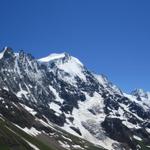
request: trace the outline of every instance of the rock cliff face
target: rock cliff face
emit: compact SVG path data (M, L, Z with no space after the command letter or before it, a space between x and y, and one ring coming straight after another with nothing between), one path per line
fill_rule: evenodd
M33 56L22 51L16 53L10 48L6 47L0 54L0 113L2 118L10 122L18 128L30 135L38 137L43 136L47 136L47 142L49 138L57 138L52 136L53 130L58 134L60 132L81 139L81 141L86 140L98 146L96 149L101 149L100 147L110 150L113 149L121 150L128 149L150 149L150 93L142 90L135 90L130 94L126 94L113 84L103 75L96 75L91 72L76 58L65 53L59 54L52 54L44 58L37 60ZM62 149L89 149L90 144L77 143L71 139L67 141L56 140Z

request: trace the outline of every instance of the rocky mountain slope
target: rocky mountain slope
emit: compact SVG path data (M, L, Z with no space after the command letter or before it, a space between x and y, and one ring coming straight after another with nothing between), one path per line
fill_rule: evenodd
M22 141L14 140L18 143L21 143L22 149L38 149L42 150L53 149L55 150L64 149L72 150L77 149L94 150L107 149L109 150L150 149L150 93L139 90L135 90L130 94L126 94L113 84L103 75L96 75L91 72L76 58L65 53L59 54L52 54L44 58L37 60L30 54L26 54L23 50L16 54L11 48L5 47L0 54L0 111L3 127L8 131L21 137ZM0 139L0 145L9 145ZM10 146L11 149L15 150L19 148ZM1 137L5 136L0 133ZM12 144L15 142L11 140ZM36 139L39 142L35 142Z

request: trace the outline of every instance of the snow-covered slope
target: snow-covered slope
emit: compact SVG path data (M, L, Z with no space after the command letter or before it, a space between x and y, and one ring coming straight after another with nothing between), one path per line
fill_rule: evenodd
M5 90L9 93L13 93L16 97L18 99L19 107L23 107L31 115L41 120L55 128L57 125L57 130L63 130L80 138L90 141L92 143L110 150L137 149L142 146L139 142L139 138L147 146L149 146L150 136L150 94L140 91L132 92L132 94L125 94L116 86L112 83L103 75L96 75L92 73L76 58L66 53L58 54L52 54L44 58L37 60L31 55L21 51L19 53L15 53L9 48L5 48L3 52L1 52L0 67L0 81L1 85L0 88ZM10 109L13 104L9 102L5 104L2 97L1 101L6 109ZM20 127L20 121L10 120ZM24 128L28 126L28 121L24 124ZM36 126L36 130L42 132L40 128Z
M86 81L86 77L83 72L84 72L84 65L76 58L66 53L63 53L59 54L52 54L47 57L39 59L38 61L42 63L46 63L49 69L49 71L53 71L53 72L59 69L61 72L58 76L59 78L64 80L73 85L73 84L77 83L76 81L76 77L80 78L81 80Z
M51 61L52 61L64 58L65 57L65 53L59 54L55 54L57 53L53 54L50 54L49 56L39 59L39 61L47 63Z

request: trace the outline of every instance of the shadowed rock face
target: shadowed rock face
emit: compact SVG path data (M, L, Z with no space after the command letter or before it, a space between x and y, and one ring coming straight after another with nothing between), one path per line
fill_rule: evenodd
M6 48L1 52L0 67L0 113L10 121L18 125L23 128L34 126L40 130L44 127L40 127L36 121L36 116L44 121L52 123L72 134L79 136L86 139L85 135L87 131L92 140L90 142L95 139L101 144L106 148L108 147L104 143L110 141L110 145L114 150L116 146L121 149L130 149L128 148L136 149L138 144L137 140L133 139L135 135L141 138L143 142L147 143L150 139L150 127L149 123L150 119L150 104L146 103L150 101L149 97L149 93L145 93L142 91L136 91L132 93L132 95L125 94L118 88L110 82L108 80L104 75L96 75L92 73L77 59L65 53L61 54L56 54L50 55L44 59L36 60L33 56L22 51L15 54L11 48ZM23 106L24 105L36 111L36 115L29 113L29 109L24 109Z

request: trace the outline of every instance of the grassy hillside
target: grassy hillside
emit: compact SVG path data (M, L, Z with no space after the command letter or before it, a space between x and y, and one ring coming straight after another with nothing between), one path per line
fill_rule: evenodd
M79 138L64 132L60 133L58 131L57 136L58 137L51 137L44 135L40 134L42 135L35 137L29 135L18 128L8 121L6 121L2 119L0 119L0 150L34 150L30 144L34 145L35 146L40 150L66 150L58 144L58 141L63 141L64 143L64 139L60 138L62 137L62 134L71 139L72 139L73 143L82 147L84 147L86 144L86 150L101 150L103 149L99 148L88 142ZM71 142L70 144L72 144Z
M34 149L30 145L29 143L33 144L33 145L42 150L55 150L51 148L44 144L40 141L34 137L31 136L20 130L8 122L5 121L0 119L0 150L30 150Z

